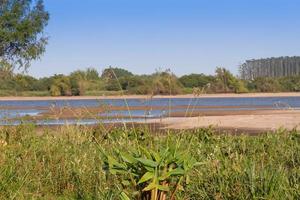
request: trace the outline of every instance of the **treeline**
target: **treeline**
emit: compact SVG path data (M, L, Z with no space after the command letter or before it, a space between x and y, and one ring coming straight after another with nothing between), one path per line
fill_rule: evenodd
M243 79L252 80L259 77L276 77L295 76L300 75L300 57L295 56L293 57L283 57L260 59L247 60L245 63L240 66L240 72L241 76Z
M224 68L217 68L214 75L196 74L191 74L178 77L169 70L163 71L158 71L149 75L136 75L124 69L108 67L100 73L95 68L89 68L85 70L78 70L73 72L68 75L58 74L49 77L37 78L24 74L15 74L2 68L0 72L0 95L4 96L13 95L21 95L32 96L36 95L45 96L49 95L54 96L72 96L93 95L126 94L138 94L161 95L193 93L197 95L205 93L236 93L259 92L291 92L300 91L300 76L283 77L281 78L260 77L253 80L246 80L240 79Z

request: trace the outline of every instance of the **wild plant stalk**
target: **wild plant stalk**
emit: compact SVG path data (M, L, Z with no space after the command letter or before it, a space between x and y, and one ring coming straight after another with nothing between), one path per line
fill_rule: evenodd
M194 98L190 98L188 105L186 109L185 116L183 117L187 117L188 113L189 113L189 109L194 99L195 99L195 95L194 94Z
M135 127L131 113L131 111L128 103L126 97L125 99L125 95L123 89L119 80L113 69L111 69L111 71L118 84L119 87L124 101L126 106L127 112L128 110L129 117L130 117L133 129L135 129ZM124 126L126 130L127 128L126 123L124 123Z

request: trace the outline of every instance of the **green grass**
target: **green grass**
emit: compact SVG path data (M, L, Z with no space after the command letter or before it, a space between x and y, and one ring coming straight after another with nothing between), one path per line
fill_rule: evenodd
M119 150L125 151L138 145L154 150L161 149L180 143L181 148L185 150L189 147L190 154L199 162L204 163L194 168L190 173L190 183L185 185L177 195L177 199L300 199L300 134L295 131L288 132L281 129L275 133L263 134L256 136L240 135L242 136L219 135L210 129L202 129L177 133L170 131L164 134L152 134L146 129L129 130L122 128L108 132L101 128L94 130L88 127L62 127L56 130L47 129L37 130L34 126L24 125L10 128L6 127L0 129L0 199L118 199L121 192L125 190L131 195L130 188L122 183L123 177L118 175L107 175L103 169L105 159L101 150L112 155Z

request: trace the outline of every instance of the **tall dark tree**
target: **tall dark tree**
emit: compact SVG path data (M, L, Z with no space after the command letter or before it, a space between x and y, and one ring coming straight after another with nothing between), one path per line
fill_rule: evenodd
M47 11L45 11L43 1L41 0L0 0L0 63L8 63L15 67L21 68L25 68L29 67L30 61L34 60L39 58L41 54L45 51L45 46L47 43L47 37L44 36L43 31L49 19L49 15Z
M299 56L297 56L292 57L279 57L275 58L273 57L271 58L251 60L247 60L245 63L240 66L240 75L242 79L251 80L262 77L289 77L296 76L300 75L300 58Z

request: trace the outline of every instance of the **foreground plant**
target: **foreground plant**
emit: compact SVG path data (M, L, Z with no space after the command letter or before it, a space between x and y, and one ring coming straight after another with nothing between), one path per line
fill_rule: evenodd
M156 151L152 149L146 149L139 145L127 151L117 150L116 149L113 156L105 154L104 168L108 175L117 175L123 187L123 191L120 195L120 200L126 200L130 199L129 196L136 199L147 200L156 200L175 199L177 191L184 191L184 185L189 184L189 178L188 174L193 167L199 164L191 155L189 148L184 149L177 143L166 146L168 147Z

